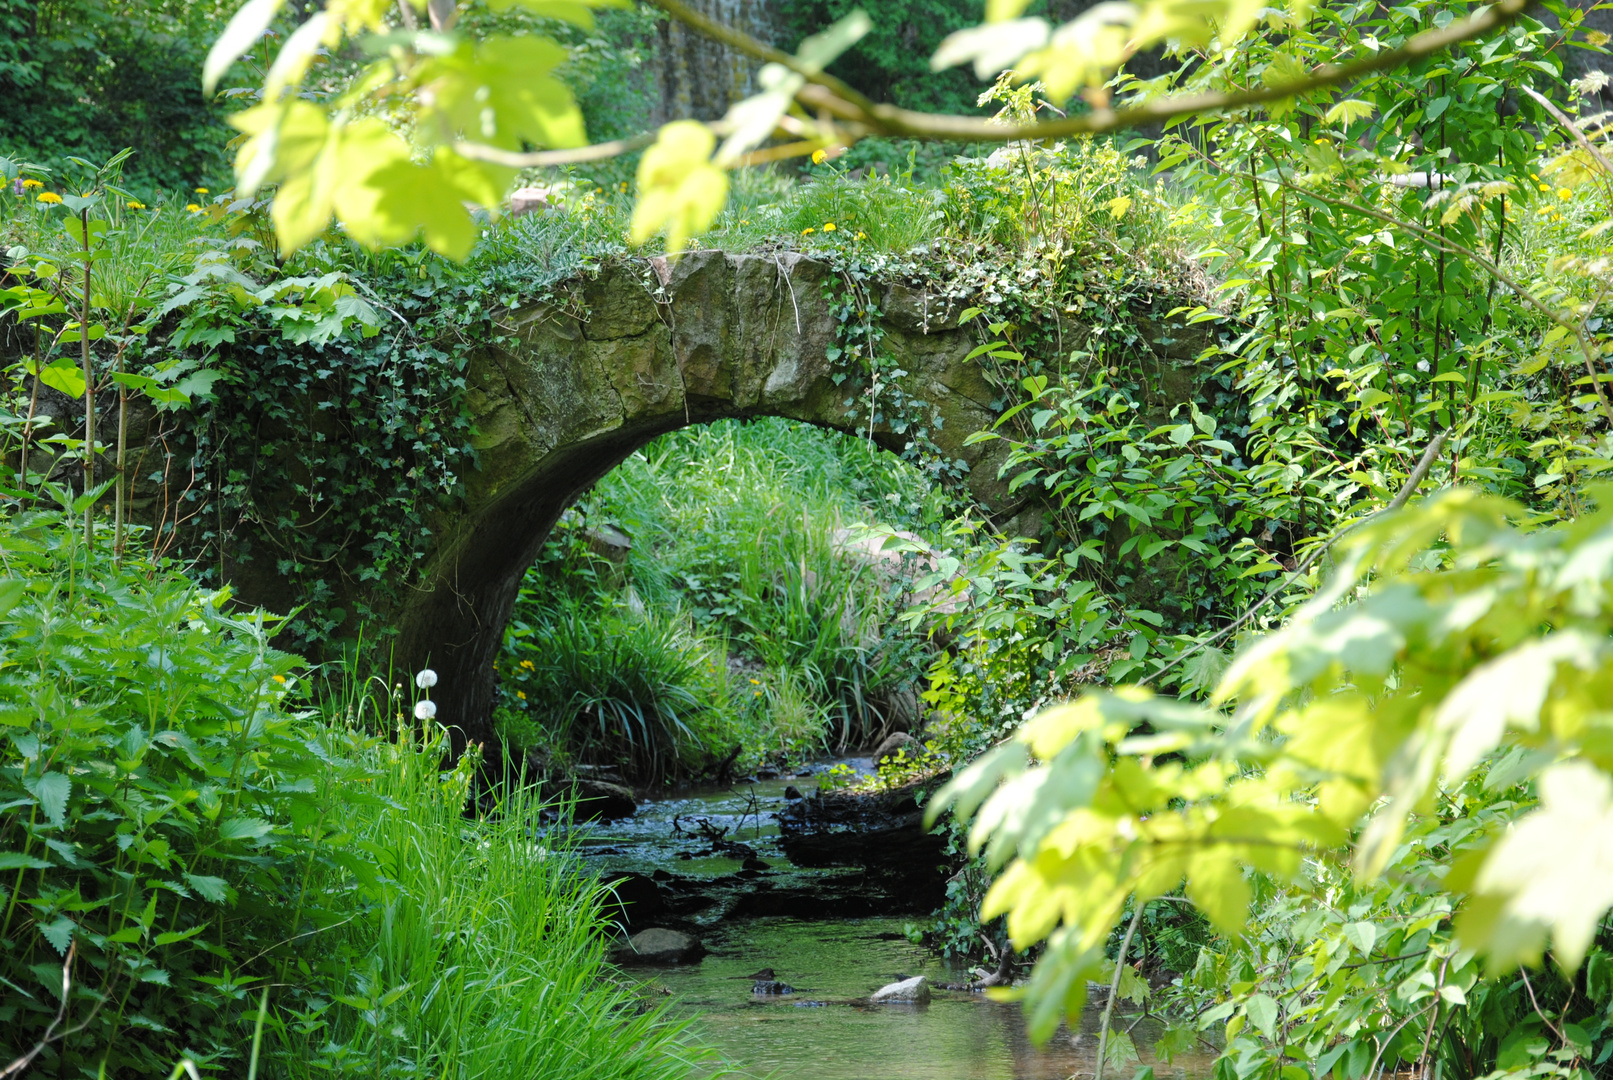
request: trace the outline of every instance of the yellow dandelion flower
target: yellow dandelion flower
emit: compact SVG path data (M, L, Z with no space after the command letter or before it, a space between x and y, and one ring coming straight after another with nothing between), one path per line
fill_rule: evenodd
M204 195L210 194L209 189L202 187L193 188L195 194Z
M1571 189L1564 187L1559 187L1556 192L1559 199L1565 201L1570 200L1574 197Z
M814 151L812 155L812 160L814 164L823 164L827 159L827 154L825 150L821 148Z
M1549 192L1552 190L1550 185L1543 182L1539 184L1539 189L1543 192Z
M837 227L834 222L827 222L822 227L823 232L827 233L836 231Z
M276 674L272 677L275 682L283 685L287 682L286 677L281 674Z
M801 235L805 236L814 234L817 231L813 228L809 227L802 230Z
M760 685L760 680L753 678L749 680L752 685Z
M202 212L202 207L195 203L191 203L186 205L186 210L194 214Z
M137 200L129 200L126 204L127 209L136 210L146 209L146 205Z
M517 697L521 700L526 700L526 694L522 691L517 691Z
M22 181L23 188L28 189L35 189L43 187L43 182L33 178L29 178Z
M37 201L44 204L49 205L58 204L62 202L61 196L53 192L43 192L37 196Z

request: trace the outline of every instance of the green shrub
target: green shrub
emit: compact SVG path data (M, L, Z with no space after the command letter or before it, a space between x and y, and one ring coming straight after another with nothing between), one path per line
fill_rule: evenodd
M441 773L447 733L408 724L401 689L308 710L297 659L271 647L274 618L232 609L227 592L206 592L165 569L83 546L71 502L57 512L28 511L0 519L0 729L0 1059L30 1051L60 1015L64 1021L35 1064L58 1075L166 1075L185 1056L203 1068L242 1072L263 1010L263 1067L270 1076L686 1076L696 1060L658 1011L641 1011L605 965L599 883L556 841L537 834L539 809L530 793L490 794L485 819L465 818L475 758ZM64 965L72 984L62 1000Z
M251 1033L244 991L269 970L259 957L317 914L297 885L299 867L344 856L318 824L329 808L320 790L352 782L352 799L365 799L357 768L343 761L351 736L297 719L287 702L296 659L270 647L273 621L255 613L232 613L226 592L203 593L181 578L136 564L114 567L107 552L82 546L71 513L32 512L0 520L6 570L0 626L0 726L0 871L5 871L0 957L0 1046L19 1053L39 1039L59 1011L65 953L75 950L65 1017L75 1033L44 1051L59 1071L165 1073L182 1051L205 1061L235 1057Z

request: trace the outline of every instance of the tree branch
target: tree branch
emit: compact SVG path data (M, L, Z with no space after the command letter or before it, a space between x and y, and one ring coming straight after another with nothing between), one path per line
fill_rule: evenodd
M1087 114L1052 121L1006 125L989 118L932 114L871 102L833 77L810 72L789 56L745 34L694 13L677 0L647 0L675 18L756 59L780 63L807 78L809 85L796 95L802 103L838 115L860 129L853 133L858 137L871 134L955 141L1000 142L1049 139L1154 125L1195 113L1233 109L1283 99L1334 86L1371 73L1398 67L1509 24L1521 15L1531 0L1503 0L1476 15L1414 36L1400 47L1343 65L1320 65L1302 82L1236 93L1188 94L1122 109L1098 108Z

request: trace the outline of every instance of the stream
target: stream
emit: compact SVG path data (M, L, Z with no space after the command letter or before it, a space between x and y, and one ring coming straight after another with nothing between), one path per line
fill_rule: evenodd
M578 850L605 878L634 875L619 895L637 897L633 929L662 926L696 934L710 952L700 962L666 967L628 967L649 993L669 995L673 1014L691 1018L693 1034L744 1076L833 1080L1053 1080L1093 1073L1101 1007L1090 1004L1075 1031L1062 1027L1043 1049L1031 1046L1018 1004L995 1002L981 993L939 989L940 984L969 982L971 974L906 939L907 924L927 925L933 902L915 906L865 867L799 866L786 857L778 819L787 785L809 795L818 788L816 775L741 783L730 789L680 791L640 802L636 817L586 826ZM1179 1057L1170 1065L1159 1064L1149 1050L1159 1026L1146 1019L1131 1032L1146 1065L1152 1065L1159 1080L1207 1077L1214 1059L1208 1055ZM885 984L918 974L930 978L933 1000L927 1005L871 1005L867 997ZM692 834L702 818L753 850L749 869L740 855L708 854L711 844ZM751 975L768 967L796 993L776 996L753 995ZM1129 1080L1137 1065L1109 1071L1114 1080ZM867 759L849 759L861 772L870 768Z

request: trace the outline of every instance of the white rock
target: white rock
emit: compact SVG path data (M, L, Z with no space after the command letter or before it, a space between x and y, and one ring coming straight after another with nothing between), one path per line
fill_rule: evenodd
M874 993L870 1000L875 1003L927 1003L932 999L927 979L923 975L887 985Z

